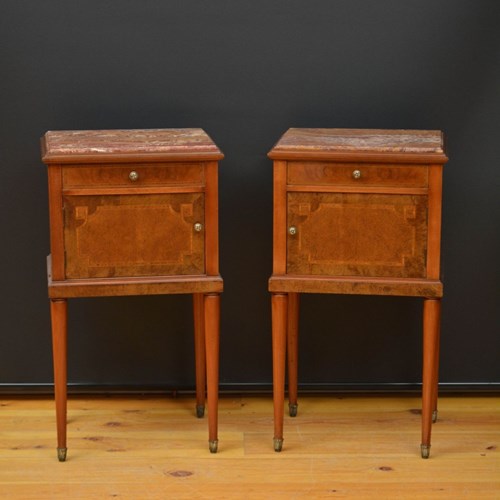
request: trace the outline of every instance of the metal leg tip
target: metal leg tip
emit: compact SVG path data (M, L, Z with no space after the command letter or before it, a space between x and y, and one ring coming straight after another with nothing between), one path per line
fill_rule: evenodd
M281 452L283 444L283 439L281 438L273 438L274 451L277 452Z
M438 411L436 410L435 409L432 413L432 423L435 423L437 421L438 417Z
M205 410L205 406L203 405L197 405L196 408L196 414L197 418L203 418L204 416Z
M298 404L291 404L290 402L289 407L289 413L290 417L296 417L297 415L298 408Z
M217 453L218 447L218 440L210 440L209 443L209 449L211 453Z
M66 460L67 452L67 448L57 448L57 453L58 459L60 462L64 462Z
M430 445L426 445L422 444L421 447L421 457L424 459L428 459L430 455Z

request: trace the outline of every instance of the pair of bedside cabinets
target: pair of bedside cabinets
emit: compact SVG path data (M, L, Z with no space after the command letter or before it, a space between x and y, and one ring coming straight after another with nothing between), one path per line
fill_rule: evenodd
M153 129L47 132L42 139L42 160L48 165L51 256L47 259L49 296L51 305L58 453L59 461L66 460L67 370L67 298L162 294L193 294L196 385L196 416L203 417L207 405L210 452L218 451L218 398L220 298L224 283L219 273L218 240L218 162L224 155L202 129ZM273 273L268 283L272 298L272 325L275 451L282 450L286 363L288 370L289 413L297 415L298 314L300 293L317 293L416 296L424 298L423 341L422 435L421 456L429 457L432 420L437 418L437 398L441 286L440 277L440 241L442 165L447 161L441 131L334 129L289 129L268 154L274 162L274 200Z

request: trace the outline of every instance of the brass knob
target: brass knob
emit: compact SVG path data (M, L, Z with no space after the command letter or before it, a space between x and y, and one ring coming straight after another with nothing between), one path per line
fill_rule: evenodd
M202 224L197 222L197 223L194 224L194 230L197 232L201 232L203 228L203 225Z
M290 226L288 230L289 234L293 236L293 235L297 234L297 228L294 226Z
M131 171L129 174L129 179L132 181L137 181L139 177L139 174L135 171Z
M361 171L359 170L354 170L352 173L353 178L356 179L362 178L361 177Z

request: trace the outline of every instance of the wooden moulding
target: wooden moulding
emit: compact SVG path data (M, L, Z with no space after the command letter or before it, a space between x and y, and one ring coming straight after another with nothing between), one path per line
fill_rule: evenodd
M59 281L52 281L51 260L50 255L47 259L48 285L49 299L60 298L115 296L148 295L173 294L218 293L223 292L223 279L219 276L196 275L143 277L78 279Z
M438 280L393 278L390 279L348 276L342 277L296 276L291 275L281 276L273 275L269 281L269 291L275 293L321 293L344 294L373 295L410 296L433 298L439 298L443 296L443 284Z

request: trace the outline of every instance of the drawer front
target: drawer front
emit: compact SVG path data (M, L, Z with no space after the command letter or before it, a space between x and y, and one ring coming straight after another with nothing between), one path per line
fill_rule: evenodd
M176 194L144 195L68 196L64 197L64 235L66 252L65 265L66 279L111 277L198 274L203 274L205 270L204 251L204 195L200 193L180 193Z
M343 193L288 193L287 273L311 275L424 278L426 274L427 217L427 197L415 195L398 195Z
M310 185L314 186L331 185L359 187L409 187L424 188L428 186L428 166L403 165L383 165L359 163L313 162L288 162L287 181L288 185Z
M125 187L129 188L188 185L204 185L204 167L202 163L169 163L167 164L128 164L84 166L68 166L63 168L63 189L106 188L116 188Z

